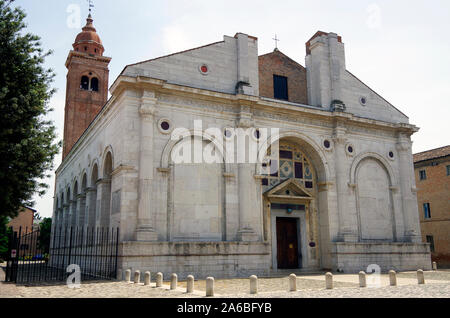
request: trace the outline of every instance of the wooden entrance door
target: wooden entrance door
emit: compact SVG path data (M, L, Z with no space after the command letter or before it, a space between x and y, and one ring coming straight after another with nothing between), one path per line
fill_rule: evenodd
M277 217L276 220L277 244L277 264L279 269L291 269L299 267L298 256L298 246L297 223L297 218L287 218Z

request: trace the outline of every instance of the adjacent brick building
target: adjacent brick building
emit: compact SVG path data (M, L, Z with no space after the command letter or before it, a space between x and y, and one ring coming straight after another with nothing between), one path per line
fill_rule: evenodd
M34 213L36 213L36 210L26 207L22 207L18 214L18 215L7 224L7 227L12 227L14 232L19 232L19 229L22 228L21 232L23 233L27 233L32 231L33 227Z
M423 240L430 243L430 247L432 254L432 259L437 262L439 266L450 267L450 145L447 146L423 152L414 155L414 164L416 183L418 190L417 196L418 200L421 229Z

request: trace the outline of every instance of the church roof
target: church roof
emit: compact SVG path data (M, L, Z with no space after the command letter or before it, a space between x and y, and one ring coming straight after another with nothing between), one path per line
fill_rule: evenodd
M414 163L434 159L450 156L450 145L449 145L442 147L422 152L414 154L413 157Z

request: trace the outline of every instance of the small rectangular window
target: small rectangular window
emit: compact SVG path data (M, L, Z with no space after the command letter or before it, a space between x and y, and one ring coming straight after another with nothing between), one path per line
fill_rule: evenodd
M296 162L295 163L295 178L303 179L303 168L302 163Z
M434 243L434 239L432 235L426 235L426 240L428 244L429 242L430 246L430 251L433 252L435 251Z
M429 203L423 203L424 218L426 219L430 219L431 218L431 214L430 205Z
M277 75L273 75L274 99L288 100L288 90L287 77Z
M280 158L283 159L292 159L292 151L290 151L280 150L279 155L280 153Z
M426 180L427 176L426 178L426 171L424 170L420 170L419 172L419 176L420 180Z
M450 165L448 165L446 166L447 176L450 176Z

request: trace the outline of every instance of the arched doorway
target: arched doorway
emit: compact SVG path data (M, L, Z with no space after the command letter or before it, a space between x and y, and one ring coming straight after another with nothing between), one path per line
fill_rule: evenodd
M272 145L268 150L262 165L267 171L261 180L265 211L265 224L267 224L268 236L272 244L272 264L274 269L316 268L320 265L318 249L319 247L318 218L318 174L310 155L311 149L294 138L282 138L276 145Z

